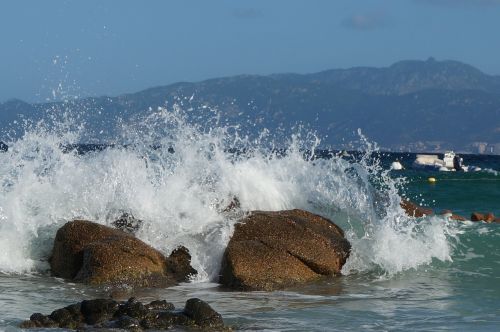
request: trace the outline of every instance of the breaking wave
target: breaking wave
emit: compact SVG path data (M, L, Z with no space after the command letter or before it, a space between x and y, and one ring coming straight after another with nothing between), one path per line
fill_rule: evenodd
M434 260L451 261L455 229L441 218L418 221L407 217L399 206L401 198L398 193L404 186L404 179L393 179L380 165L376 156L377 147L363 139L364 152L355 158L332 154L327 158L316 158L315 153L321 142L313 133L298 129L287 139L277 139L267 130L255 139L243 134L237 126L219 125L215 114L210 121L191 121L180 105L169 108L160 108L129 125L121 124L119 145L82 154L75 148L81 140L85 126L75 123L68 117L50 129L43 123L33 126L22 138L9 141L9 151L0 155L0 271L7 273L23 273L48 269L48 259L56 230L67 221L78 218L91 220L108 225L126 211L143 222L136 236L166 254L179 245L185 245L192 253L194 267L200 272L197 281L216 280L222 255L238 216L222 211L234 198L238 199L243 211L302 208L328 217L344 229L353 246L351 256L343 270L345 274L372 271L391 274L429 264Z

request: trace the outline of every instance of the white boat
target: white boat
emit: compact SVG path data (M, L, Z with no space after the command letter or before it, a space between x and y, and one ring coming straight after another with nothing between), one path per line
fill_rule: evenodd
M479 167L462 165L462 158L458 157L453 151L446 151L444 154L443 159L439 159L439 156L434 154L417 154L416 159L413 163L413 167L419 169L424 169L436 171L462 171L466 172L471 171L477 171L481 170Z
M432 154L417 154L416 157L415 161L413 163L413 167L418 169L437 170L442 170L446 169L444 160L440 159L438 155Z
M394 160L396 161L392 162L391 167L392 170L403 170L404 168L403 166L399 160Z

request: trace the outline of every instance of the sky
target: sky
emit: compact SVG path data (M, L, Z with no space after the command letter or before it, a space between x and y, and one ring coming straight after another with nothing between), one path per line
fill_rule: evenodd
M65 97L112 96L181 81L198 81L210 78L242 74L309 73L328 69L361 66L388 66L399 60L434 57L438 60L451 59L468 63L489 74L500 75L500 0L230 0L160 0L138 1L120 0L50 1L28 0L3 0L0 4L0 102L15 98L31 102L58 100Z

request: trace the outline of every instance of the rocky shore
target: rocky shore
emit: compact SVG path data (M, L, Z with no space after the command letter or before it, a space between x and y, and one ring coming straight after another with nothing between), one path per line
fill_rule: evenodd
M469 219L462 216L454 213L450 210L442 210L439 215L449 218L450 220L461 221L483 222L490 223L500 223L500 217L496 217L492 212L483 213L475 212L472 213ZM420 206L417 204L408 200L402 200L400 205L407 215L412 217L419 218L427 216L435 215L435 213L432 209L425 207Z
M220 284L226 288L238 290L272 290L309 283L324 278L338 276L350 253L350 245L341 229L330 220L303 210L276 211L254 211L246 214L237 224L224 254L220 272ZM70 281L93 285L143 287L169 287L188 280L198 272L191 266L191 257L187 248L180 246L167 257L133 235L142 222L125 213L121 218L112 223L115 228L84 220L73 220L62 226L56 233L50 263L52 275ZM115 328L136 330L149 329L161 330L176 327L187 327L201 329L226 329L221 316L206 303L199 299L189 299L183 310L176 310L172 304L165 301L154 301L145 305L133 298L126 302L120 302L110 299L87 300L56 310L47 316L36 312L20 326L24 328L64 328L71 329L94 328ZM240 207L236 199L224 212L233 212Z
M351 246L345 237L342 229L326 218L303 210L296 209L284 211L255 211L245 214L235 226L234 232L223 255L219 276L220 285L228 289L248 291L259 290L270 291L313 282L323 279L338 276L350 253ZM70 281L94 285L142 287L169 287L188 280L198 272L191 266L191 257L187 248L180 246L167 257L134 236L142 222L125 213L109 227L86 220L74 220L67 223L58 230L55 239L50 263L52 275ZM185 327L201 329L226 329L221 316L206 303L199 299L188 299L183 310L176 310L172 304L165 301L154 301L146 305L132 298L123 303L110 299L86 300L54 311L48 315L36 313L20 326L24 328L50 328L55 327L71 329L94 328L115 328L136 330L149 329L161 330L176 327ZM400 206L410 216L419 218L436 214L433 210L403 199ZM475 213L471 215L470 221L500 222L492 213ZM438 213L452 220L465 221L465 218L447 209ZM223 211L227 213L239 208L239 204L235 203Z
M206 330L230 330L224 323L221 316L205 302L196 298L192 298L186 301L185 307L181 310L176 310L173 304L163 300L144 304L131 297L127 302L118 302L111 299L101 299L87 300L58 309L47 315L35 312L29 319L21 324L20 328L54 328L77 329L124 329L138 331L145 329L163 330L178 327L196 328Z

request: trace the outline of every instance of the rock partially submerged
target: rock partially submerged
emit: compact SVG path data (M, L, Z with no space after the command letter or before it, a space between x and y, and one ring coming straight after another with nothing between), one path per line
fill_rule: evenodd
M412 217L419 218L432 215L434 213L432 209L423 207L416 204L408 200L403 199L400 204L401 208L404 210L407 215Z
M97 328L115 328L133 330L150 329L159 330L177 327L184 327L208 329L226 329L222 317L208 304L200 299L194 298L187 300L183 310L176 310L173 304L166 301L154 301L148 304L144 304L132 298L125 302L120 302L110 299L102 299L86 300L54 311L49 315L44 315L40 313L34 313L29 320L23 322L20 328L59 328L74 329Z
M407 215L418 218L433 215L434 213L433 209L423 207L416 204L408 200L402 200L400 205ZM476 222L483 221L487 223L500 223L500 218L496 217L492 212L485 213L473 212L470 217L470 221ZM439 214L446 217L451 220L458 221L468 221L465 217L454 213L450 210L442 210Z
M466 221L467 219L462 216L458 215L454 213L450 210L442 210L440 214L450 219L450 220L461 221Z
M143 222L142 220L135 218L132 214L125 212L116 220L111 223L115 228L123 231L130 234L134 234L138 231L141 226Z
M131 286L148 287L159 287L170 286L189 279L190 275L196 274L196 270L191 267L190 262L191 258L186 248L176 249L168 259L163 254L131 235L119 230L88 221L77 220L67 223L59 229L56 235L50 265L54 276L69 279L73 281L91 284L104 284L119 285L126 284Z
M485 214L477 212L473 212L471 215L471 221L477 222L479 221L483 221L487 223L498 222L500 222L500 218L496 218L494 214L491 212Z
M220 275L220 283L231 288L246 290L272 290L317 280L325 276L331 276L338 275L350 252L350 245L340 228L327 219L303 210L290 210L275 212L255 211L236 225L234 233L224 254Z

